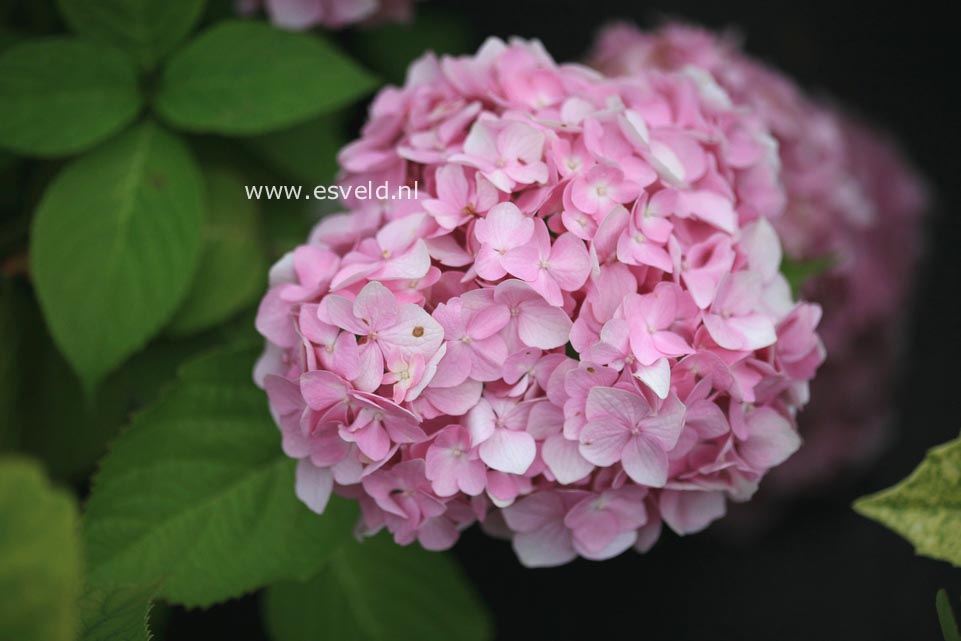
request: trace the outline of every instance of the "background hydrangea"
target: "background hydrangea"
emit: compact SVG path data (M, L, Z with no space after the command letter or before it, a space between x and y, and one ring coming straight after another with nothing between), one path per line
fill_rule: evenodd
M522 563L553 566L580 556L597 560L653 545L664 522L681 535L699 530L724 513L726 499L748 500L764 475L798 449L794 414L808 399L808 385L825 353L815 332L821 308L793 301L782 274L780 241L768 220L780 216L785 203L776 144L762 120L749 110L733 107L727 94L705 70L646 70L611 79L578 65L557 65L537 42L489 40L473 57L424 57L411 67L405 87L384 89L375 99L361 137L341 152L342 185L418 185L419 199L347 200L349 212L325 218L308 241L276 264L256 322L268 344L254 376L267 391L287 454L298 459L297 494L314 510L322 513L332 491L360 502L360 535L387 528L401 545L417 541L430 550L448 548L462 529L479 520L492 532L510 536Z
M336 29L363 22L404 22L410 20L413 9L413 0L238 0L237 6L240 13L250 14L264 8L271 22L281 28L293 30L303 30L318 26Z
M794 261L819 261L827 267L804 284L804 297L823 305L825 319L819 328L830 357L813 388L813 401L800 423L807 446L773 476L771 488L788 492L830 478L846 465L872 459L882 449L888 425L898 336L915 265L920 254L922 221L927 199L923 183L889 140L833 105L808 96L791 79L743 53L734 38L673 22L649 33L625 23L608 26L599 35L590 59L591 65L611 75L647 74L651 68L677 71L693 67L710 72L736 105L749 108L766 124L777 141L787 199L784 215L772 221L783 242L786 255Z

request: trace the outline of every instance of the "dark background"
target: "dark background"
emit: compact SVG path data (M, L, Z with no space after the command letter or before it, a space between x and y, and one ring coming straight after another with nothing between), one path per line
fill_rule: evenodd
M627 554L603 564L579 561L562 568L532 571L521 568L508 544L488 538L473 528L453 550L494 614L500 640L553 641L590 639L807 641L814 640L940 640L934 602L935 590L947 587L957 611L961 611L961 572L945 563L917 557L908 542L850 510L853 499L895 483L917 466L927 448L955 437L961 427L961 351L959 347L959 222L955 212L961 205L959 113L957 54L961 30L943 3L911 2L895 8L883 3L799 2L678 1L660 4L606 0L432 0L416 6L421 16L442 10L464 16L478 43L487 35L537 37L558 60L577 60L588 49L598 26L617 18L628 18L650 27L669 16L716 27L737 27L744 36L747 50L797 77L806 87L832 95L893 132L928 178L937 202L928 225L929 248L911 318L896 404L900 408L897 439L878 464L865 474L840 480L830 491L804 497L771 513L769 522L746 537L733 537L730 524L720 523L699 535L681 539L667 532L649 555ZM159 637L175 641L263 639L256 595L206 611L173 610L158 619Z
M422 15L442 8L465 16L479 43L484 35L537 37L558 60L576 60L586 52L599 25L623 16L649 27L670 16L714 27L736 27L743 33L747 50L788 72L810 89L830 94L894 133L929 180L937 202L928 224L929 249L909 327L898 395L898 436L881 461L865 474L841 480L827 492L799 499L746 539L733 536L723 521L702 534L682 539L667 533L647 556L630 553L604 563L578 561L562 568L531 571L520 567L507 543L492 540L472 528L453 551L494 613L499 640L551 641L596 639L809 641L813 640L894 641L941 639L934 604L936 589L947 588L957 611L961 594L961 572L947 564L915 556L911 546L893 533L851 511L853 499L893 484L911 472L928 448L957 436L961 422L961 354L959 348L959 216L961 193L957 46L961 40L958 21L935 3L909 3L896 8L880 3L688 1L656 4L607 0L433 0L416 7ZM254 596L205 613L174 612L168 626L168 639L257 638L256 600Z
M589 47L598 26L617 17L631 18L649 27L670 16L717 27L738 27L747 49L798 78L808 88L830 94L892 131L929 179L937 201L929 227L929 255L923 268L898 390L898 438L879 463L859 479L844 479L828 493L799 500L766 530L745 541L733 542L722 521L703 534L682 539L667 534L646 557L629 553L605 564L580 561L559 569L527 571L519 567L507 545L490 542L478 532L470 532L454 550L493 609L501 639L737 639L765 641L941 639L933 601L937 588L947 587L957 610L961 572L944 563L915 556L911 546L894 534L854 513L849 506L855 498L897 482L911 471L929 447L955 437L961 427L961 355L959 351L959 208L961 200L957 45L961 36L958 19L938 14L935 3L861 4L850 2L706 2L496 1L446 3L468 13L474 28L484 33L538 37L558 60L576 59Z
M947 564L915 556L911 546L896 535L850 510L855 498L888 486L908 475L930 447L957 436L961 422L961 354L959 348L959 216L961 193L957 46L961 40L959 22L936 4L915 2L894 8L881 3L795 2L678 1L658 4L607 0L489 0L469 2L432 0L417 6L420 16L442 9L463 15L479 41L486 35L537 37L559 61L583 57L599 25L623 16L649 27L670 16L714 27L737 27L749 52L785 70L810 89L831 95L893 132L929 180L937 203L928 222L929 252L922 267L916 303L911 313L896 402L899 409L897 438L880 461L866 473L843 479L826 491L775 509L767 526L739 539L723 520L704 533L681 539L667 532L649 555L628 554L604 563L578 561L562 568L531 571L520 567L507 543L490 539L475 529L468 531L453 551L494 613L499 640L552 641L600 639L809 641L813 640L894 641L941 639L934 603L937 588L947 588L957 611L961 594L961 572ZM217 638L237 638L257 632L255 602L252 597L205 614L174 612L167 639L205 639L215 629Z

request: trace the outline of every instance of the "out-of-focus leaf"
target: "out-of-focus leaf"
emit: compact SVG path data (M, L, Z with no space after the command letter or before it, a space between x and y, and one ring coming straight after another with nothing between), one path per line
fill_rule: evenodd
M149 641L152 637L149 626L149 619L152 605L151 601L157 586L132 586L109 589L92 588L88 586L80 600L81 632L80 641Z
M403 84L409 64L429 51L438 54L460 54L472 51L477 45L475 32L462 16L450 11L432 10L427 6L418 9L416 20L406 23L394 23L357 31L353 35L353 44L358 56L374 71L381 74L389 81L396 84Z
M21 458L0 458L0 596L0 639L15 641L73 641L77 625L77 600L80 588L80 555L78 547L76 507L73 497L51 486L37 464Z
M169 326L168 331L176 335L194 333L222 322L246 306L252 304L266 288L267 267L265 254L260 242L260 224L256 201L247 200L243 179L229 170L215 169L208 172L206 178L206 215L203 230L204 248L190 292Z
M19 42L24 38L18 33L8 29L4 26L0 24L0 53Z
M186 295L200 254L203 204L202 178L187 148L178 139L152 123L146 123L71 163L59 174L42 198L32 230L31 267L43 313L54 339L88 390L92 390L108 373L141 347L167 323Z
M285 581L270 587L264 596L267 627L273 641L314 641L318 639L339 639L355 641L484 641L492 638L493 632L488 612L456 565L449 556L411 546L401 547L384 535L360 543L350 541L343 545L316 577L306 582Z
M0 281L0 343L3 347L0 351L0 451L14 448L19 440L19 431L17 423L17 402L22 381L22 374L20 368L23 327L20 322L21 310L24 306L23 295L9 279L3 277Z
M41 156L55 156L76 153L104 140L133 120L142 105L135 65L120 51L111 47L74 38L57 37L28 41L15 45L0 55L0 146L18 153Z
M21 397L20 423L23 427L21 439L23 450L46 461L51 474L57 479L76 480L87 475L132 414L153 402L174 379L178 367L187 360L222 342L217 337L205 335L185 339L159 339L137 354L110 376L91 398L84 398L80 382L46 336L40 337L32 343L31 361L22 374L34 383L26 388Z
M275 259L305 242L310 231L320 218L317 212L310 206L306 206L305 201L289 200L275 200L273 201L261 201L265 231L270 256Z
M104 459L87 506L84 532L89 580L95 587L162 582L158 597L189 606L206 606L285 578L305 579L312 576L340 544L349 538L354 509L347 501L332 501L323 517L311 513L294 494L294 462L282 453L278 431L267 410L265 395L250 381L255 352L246 350L215 353L184 366L176 383L158 404L137 417Z
M343 113L329 116L324 116L287 129L245 139L244 142L276 171L282 175L308 188L331 182L337 171L336 155L341 147L347 142L344 133Z
M112 381L101 388L92 399L84 399L79 381L55 348L45 331L39 311L23 283L4 282L0 314L12 327L15 337L8 335L0 339L5 347L0 356L0 363L6 363L12 368L5 374L0 374L0 404L3 408L0 417L0 440L7 449L15 448L43 460L50 475L57 480L73 480L91 468L94 461L102 452L108 439L115 435L125 416L125 386Z
M893 487L860 499L853 505L856 511L887 526L911 542L918 554L947 561L961 568L961 495L961 437L930 450L924 460L910 476Z
M958 627L956 619L945 590L942 589L937 592L936 599L936 607L944 641L961 641L961 632Z
M0 151L0 172L3 172L14 165L16 161L16 156L11 153L1 150Z
M259 134L291 126L348 104L374 88L374 81L370 74L318 36L282 31L259 22L229 21L214 26L176 53L166 65L155 107L170 124L192 131L236 135Z
M788 282L794 295L797 296L809 281L830 269L834 264L833 257L827 256L805 260L795 260L785 255L782 259L780 270Z
M252 317L239 318L213 330L187 338L172 339L164 337L154 341L107 378L92 397L85 398L80 381L60 354L45 330L40 313L23 284L9 282L4 285L0 316L12 310L18 339L0 354L0 363L11 358L18 363L10 381L0 379L0 396L9 400L0 423L0 449L11 449L15 446L25 453L43 460L50 476L57 480L76 481L86 477L131 415L154 402L175 377L177 369L185 362L217 346L240 344L250 344L249 336L255 336Z
M24 363L20 373L29 383L23 386L20 398L19 421L21 428L21 448L26 452L44 460L51 475L58 480L76 480L88 473L125 421L128 410L128 398L127 381L111 379L89 397L85 397L79 380L49 340L38 331L38 335L31 342L30 362Z
M114 45L129 53L143 68L150 68L162 57L174 48L187 34L200 18L205 4L205 0L59 0L60 9L64 18L73 31L86 38Z

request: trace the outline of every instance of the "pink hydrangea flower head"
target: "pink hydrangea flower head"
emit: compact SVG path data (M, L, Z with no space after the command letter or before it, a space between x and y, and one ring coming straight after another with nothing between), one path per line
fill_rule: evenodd
M579 65L557 65L537 42L491 39L474 56L422 58L411 67L405 86L385 88L374 100L360 139L341 150L341 181L346 185L385 181L393 188L418 184L419 199L349 200L349 212L322 220L306 244L278 263L256 321L268 344L254 376L267 391L286 454L300 460L296 492L313 511L322 512L333 492L360 502L362 536L386 528L400 545L417 541L429 550L449 547L472 522L497 523L509 533L521 562L531 566L557 565L578 557L604 560L631 548L649 550L665 525L681 535L698 531L723 514L727 499L747 500L766 473L789 457L800 445L793 421L824 352L816 332L820 308L793 300L779 268L781 245L767 218L778 216L784 199L770 132L749 110L737 109L709 77L657 70L610 79Z
M787 199L783 215L772 219L788 258L796 262L821 261L829 267L804 285L803 296L824 306L824 318L819 329L832 360L813 386L813 401L801 423L809 445L774 476L782 492L827 480L847 465L870 460L881 448L890 402L898 330L920 252L923 216L927 199L924 184L887 137L846 114L832 104L812 98L788 77L742 52L735 38L682 24L670 23L648 33L628 24L614 24L600 31L589 64L605 73L617 76L645 75L653 68L713 79L723 91L716 96L753 111L770 130L775 140ZM702 248L700 262L721 267L731 255L729 249L716 246ZM718 287L720 282L698 272L688 284L694 295ZM721 338L719 321L715 316L709 324L719 345L733 337ZM737 133L733 138L749 160L751 146ZM852 375L852 362L864 365L863 377ZM625 248L621 261L637 255L637 250Z

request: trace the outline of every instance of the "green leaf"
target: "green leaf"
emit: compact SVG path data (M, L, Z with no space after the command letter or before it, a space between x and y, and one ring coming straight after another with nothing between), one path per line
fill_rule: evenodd
M181 41L199 20L205 4L205 0L59 0L60 10L65 20L73 31L86 38L114 45L129 53L144 68L150 68Z
M937 592L936 599L936 607L944 641L961 641L961 632L959 628L945 590L942 589Z
M444 554L428 552L416 546L400 547L383 534L362 544L351 540L341 548L316 577L305 583L289 581L270 586L265 596L265 615L267 627L273 641L315 641L320 638L353 641L482 641L491 639L493 635L488 613L452 559Z
M149 618L156 586L147 585L115 588L107 590L88 586L80 600L81 635L79 641L149 641L152 637L149 627Z
M835 263L832 256L822 256L817 258L801 260L796 260L784 255L781 263L780 270L788 282L794 295L797 296L808 281L820 275L833 267Z
M193 333L220 323L257 300L266 288L267 262L260 240L260 223L256 203L246 197L243 179L229 170L215 169L208 172L206 183L207 207L203 232L204 246L199 265L189 294L172 321L168 332L179 335Z
M294 462L281 452L279 434L267 410L265 394L250 381L254 354L247 350L216 353L186 365L165 399L136 418L103 461L87 507L84 533L89 581L99 587L163 581L158 596L188 606L207 606L285 578L305 579L314 574L334 549L349 537L355 510L345 501L332 501L323 517L310 512L294 495Z
M15 641L72 641L77 625L76 603L80 587L80 554L78 549L76 507L72 496L51 486L37 465L24 459L0 457L0 596L0 639Z
M331 183L338 169L336 157L339 150L347 141L344 132L345 113L337 113L332 115L320 117L299 125L279 131L245 139L244 142L269 165L276 171L284 176L310 188L320 184Z
M32 230L31 267L44 316L56 342L89 391L95 387L104 376L140 348L165 325L186 295L200 254L203 199L202 177L186 147L179 140L154 124L146 123L69 164L50 185L42 198Z
M135 66L122 52L111 47L72 38L59 37L28 41L14 46L0 55L0 146L22 154L42 156L56 156L76 153L92 146L118 131L134 119L142 105Z
M947 561L956 566L961 567L961 512L961 437L930 450L925 459L909 477L893 487L860 499L853 505L856 511L889 527L908 540L914 545L918 554Z
M229 21L218 24L202 34L174 55L167 64L156 101L156 110L173 125L187 130L232 135L258 134L290 126L347 105L374 88L374 80L368 73L321 38L313 35L285 32L258 22Z

